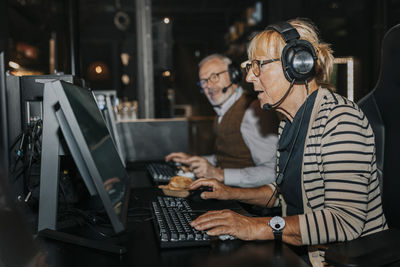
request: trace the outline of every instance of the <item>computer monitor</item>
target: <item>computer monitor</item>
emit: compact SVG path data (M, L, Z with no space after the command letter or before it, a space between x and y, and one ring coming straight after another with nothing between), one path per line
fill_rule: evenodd
M56 230L58 189L59 165L59 157L65 153L62 148L63 138L91 195L98 195L116 233L120 233L125 229L124 224L129 193L128 176L108 129L91 91L63 81L53 81L45 84L44 91L44 108L42 151L41 182L39 206L39 223L38 230L49 229Z
M5 75L4 52L0 52L0 168L3 168L4 172L8 174L9 161L8 140L8 133L7 112L7 101L6 96Z
M116 146L122 161L125 166L125 156L124 152L118 132L117 127L117 122L116 114L118 106L118 102L117 93L115 90L94 90L93 92L96 98L98 106L105 120L107 126L111 134L111 136Z

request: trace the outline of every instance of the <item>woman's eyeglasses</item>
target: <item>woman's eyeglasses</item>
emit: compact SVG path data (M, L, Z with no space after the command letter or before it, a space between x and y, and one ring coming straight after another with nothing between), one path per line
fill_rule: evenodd
M252 60L251 62L247 62L244 67L247 73L250 69L251 69L253 73L256 77L258 77L260 76L261 68L262 66L273 62L280 61L280 59L276 58L275 59L261 60ZM242 64L243 66L243 63Z
M223 73L228 72L228 70L223 71L218 73L212 73L209 77L205 79L201 79L198 83L199 86L204 89L207 85L209 81L213 83L217 83L219 80L219 75Z

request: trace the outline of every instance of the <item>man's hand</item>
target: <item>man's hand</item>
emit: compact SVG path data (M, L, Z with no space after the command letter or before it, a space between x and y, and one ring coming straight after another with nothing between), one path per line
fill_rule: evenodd
M209 229L207 232L208 235L215 236L224 234L228 234L236 237L243 240L262 240L273 239L273 235L271 230L267 224L267 218L253 218L241 215L230 210L221 210L219 211L210 211L200 216L195 220L191 222L191 226L198 230L205 230Z
M214 166L208 162L208 160L203 157L195 156L193 156L189 158L184 162L190 166L190 170L199 178L205 177L208 178L214 178L221 182L225 181L224 180L224 171L221 169Z
M167 162L171 160L175 161L173 162L185 163L190 157L191 156L183 152L174 152L169 154L165 157L165 161Z
M212 191L209 192L205 191L199 196L204 199L212 199L227 200L235 198L233 194L234 188L225 185L215 179L210 179L202 178L195 181L189 186L189 190L195 190L199 188L199 187L203 187L207 186L212 188Z

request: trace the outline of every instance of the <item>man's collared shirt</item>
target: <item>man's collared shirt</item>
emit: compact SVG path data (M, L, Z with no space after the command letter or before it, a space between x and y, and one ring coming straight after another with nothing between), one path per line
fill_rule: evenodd
M254 108L251 104L245 112L240 128L243 139L250 151L253 161L256 166L239 169L234 169L230 168L224 169L225 184L230 186L249 187L255 187L271 183L275 180L276 170L276 153L278 138L276 134L262 135L259 122L260 118L256 114ZM218 117L218 123L220 123L224 115L243 94L243 89L239 86L233 95L224 103L219 107L213 107ZM216 155L204 156L214 167L216 163Z

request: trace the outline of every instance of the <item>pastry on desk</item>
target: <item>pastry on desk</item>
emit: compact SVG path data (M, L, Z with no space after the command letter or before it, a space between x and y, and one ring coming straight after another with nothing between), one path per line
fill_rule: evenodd
M158 187L162 190L165 195L170 196L177 197L181 197L185 198L185 197L189 196L189 186L193 181L192 179L187 177L181 176L175 176L171 178L168 184L169 185L159 185Z

